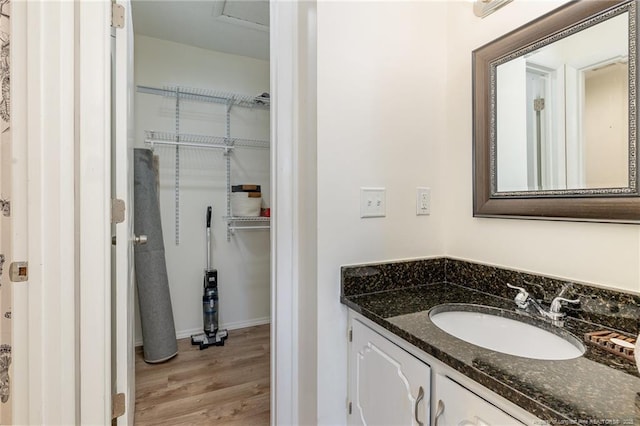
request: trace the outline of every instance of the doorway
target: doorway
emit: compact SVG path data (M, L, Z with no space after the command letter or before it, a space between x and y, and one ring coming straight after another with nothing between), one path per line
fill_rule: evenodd
M269 423L270 351L270 260L269 211L270 206L269 93L269 5L267 1L241 2L134 2L132 6L134 37L135 91L134 148L152 149L157 162L157 184L167 271L179 356L163 364L146 364L136 350L136 424L158 424L155 415L165 418L170 414L172 424L198 419L204 423L232 423L245 416L252 417L252 424ZM218 274L220 328L228 330L229 336L224 346L214 346L201 350L191 345L190 336L202 333L202 273L206 266L205 210L212 206L211 236L209 261ZM250 199L260 198L259 212L236 214L232 197L245 196ZM144 333L140 318L135 314L135 346L142 345ZM176 96L154 93L155 89L176 91ZM211 101L217 97L224 98L223 102ZM251 190L241 190L243 186L252 186Z

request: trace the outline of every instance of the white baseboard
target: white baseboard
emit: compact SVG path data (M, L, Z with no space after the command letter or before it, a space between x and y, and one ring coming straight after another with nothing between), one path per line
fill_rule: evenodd
M222 329L232 330L261 325L267 324L271 322L271 317L264 317L252 319L221 324L220 327ZM193 335L198 334L203 332L203 328L193 328L195 329L177 330L176 333L176 338L179 339L188 338ZM141 338L136 339L134 344L136 347L144 345Z
M247 320L221 324L220 328L223 329L232 330L244 328L261 325L268 324L271 322L271 317L264 317L260 318L256 318Z

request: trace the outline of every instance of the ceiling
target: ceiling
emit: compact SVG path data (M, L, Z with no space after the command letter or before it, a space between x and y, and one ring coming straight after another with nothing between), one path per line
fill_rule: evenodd
M201 1L161 0L132 0L132 9L134 33L206 49L269 61L269 0L223 0Z

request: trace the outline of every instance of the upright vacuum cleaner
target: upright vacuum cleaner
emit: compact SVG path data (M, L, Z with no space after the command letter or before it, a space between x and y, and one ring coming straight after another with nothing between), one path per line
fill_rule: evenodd
M211 268L210 261L211 256L210 252L211 238L211 222L212 208L208 205L206 220L206 250L207 254L206 263L206 267L204 274L203 294L202 299L204 333L190 336L192 345L199 345L200 350L213 346L223 346L228 334L227 330L219 330L218 325L218 279L217 270Z

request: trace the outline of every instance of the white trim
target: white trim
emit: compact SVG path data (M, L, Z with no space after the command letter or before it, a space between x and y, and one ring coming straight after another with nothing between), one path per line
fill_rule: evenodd
M37 137L42 131L38 117L41 99L39 95L42 91L41 84L38 75L41 65L38 53L40 46L39 40L46 36L41 34L44 24L41 19L40 4L36 2L28 2L27 7L27 26L33 25L33 31L38 33L32 37L32 32L27 38L27 137L26 141L27 149L27 181L27 207L27 259L33 264L29 271L28 292L29 305L27 311L29 328L27 334L29 352L28 357L29 417L29 424L43 424L46 416L43 412L44 404L42 392L44 385L42 375L42 354L41 333L38 329L42 324L42 300L36 295L43 276L41 268L36 266L41 260L37 252L33 255L33 248L40 245L39 239L42 232L41 226L32 212L41 211L42 207L38 196L41 189L36 186L40 183L40 178L36 174L40 169L41 159L37 149L38 142Z
M111 306L110 197L111 193L110 154L111 121L110 100L110 54L111 50L110 23L111 2L106 0L87 2L76 2L79 60L77 82L79 91L76 112L78 116L78 132L77 136L78 162L77 178L78 182L79 209L78 232L79 237L80 311L80 414L79 424L88 425L111 424Z
M122 199L125 204L124 221L111 227L116 237L116 244L112 250L112 293L113 315L112 366L115 380L113 393L123 393L125 397L125 414L117 418L117 426L130 426L134 425L135 403L134 287L133 246L133 150L135 135L133 112L134 81L133 30L131 5L129 0L118 0L118 4L124 7L124 28L112 29L111 71L112 95L111 103L113 116L112 127L112 158L111 171L114 175L111 189L113 198Z
M21 360L16 367L20 384L16 387L17 409L13 423L38 424L76 424L76 309L74 181L75 150L74 84L75 36L73 3L33 1L17 8L14 52L24 48L27 57L19 56L14 69L15 89L23 98L16 104L15 141L17 158L12 216L17 218L15 230L16 249L13 260L29 261L29 282L14 285L17 305L15 318L17 330L28 341L17 340L17 355ZM23 32L28 28L28 38Z
M298 374L296 291L294 276L295 272L293 191L294 187L293 163L294 117L294 97L296 93L295 70L297 21L296 17L297 3L272 1L270 5L270 71L272 99L271 104L271 140L272 144L271 157L272 218L271 245L271 308L273 317L271 331L271 424L276 425L298 424L297 387L296 379Z
M275 425L310 424L317 422L317 233L316 103L316 1L290 2L272 1L271 6L271 108L271 180L273 213L271 234L272 332L271 423Z
M41 112L44 116L41 139L43 189L41 210L35 212L43 225L42 244L39 249L46 267L43 271L43 287L37 294L43 298L42 356L45 360L44 410L46 423L70 424L76 421L76 373L76 344L77 340L76 327L75 218L75 142L75 115L74 104L75 50L74 5L67 2L55 3L43 2L42 15L47 34L43 39L47 45L42 46L42 67L38 73L44 83L47 68L55 67L58 71L51 76L42 93L44 102ZM58 52L50 52L50 42L59 36Z
M11 82L12 116L11 120L13 165L12 172L12 209L14 213L12 219L12 253L7 262L19 259L27 259L28 252L27 239L27 200L27 147L25 142L27 138L27 106L26 102L27 92L27 2L15 1L12 3L11 30ZM28 355L29 351L28 340L28 285L12 285L12 394L12 420L14 424L30 424L29 415L29 378Z
M317 268L318 234L317 131L317 6L315 1L299 2L298 18L298 46L295 72L297 76L296 114L293 118L297 131L294 146L294 177L295 233L296 237L294 251L297 268L295 280L298 288L295 308L298 313L297 335L298 341L298 384L297 399L299 424L314 424L318 422L318 375L323 373L318 371L318 275Z

